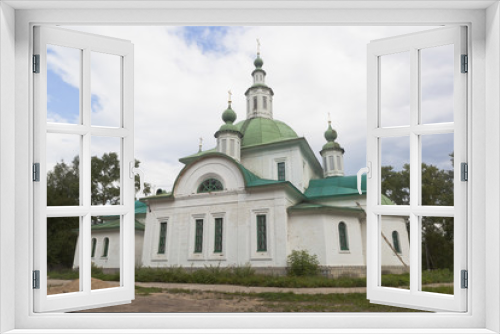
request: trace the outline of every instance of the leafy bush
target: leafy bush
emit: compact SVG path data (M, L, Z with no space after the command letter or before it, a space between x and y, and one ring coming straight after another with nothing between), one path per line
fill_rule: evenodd
M291 254L288 256L287 263L288 274L291 276L314 276L318 275L319 271L319 262L316 255L310 255L306 250L302 250L298 251L294 249Z

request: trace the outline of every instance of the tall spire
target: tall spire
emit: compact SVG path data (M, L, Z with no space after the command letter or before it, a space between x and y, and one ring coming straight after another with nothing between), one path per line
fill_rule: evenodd
M328 127L324 134L324 138L328 141L324 144L320 153L323 158L323 162L324 174L325 177L332 176L340 176L344 175L344 171L343 160L344 149L335 141L337 138L337 132L332 128L331 123L330 113L328 113Z
M253 80L253 84L245 93L247 100L247 119L262 117L272 119L273 117L272 98L274 94L271 88L267 86L265 82L266 72L262 69L263 61L260 56L261 50L260 51L261 46L260 39L256 39L257 43L257 56L254 62L255 68L252 73Z
M214 135L217 139L217 151L225 154L233 158L238 161L240 160L240 155L241 139L244 135L239 131L238 127L233 124L237 117L236 113L232 110L231 106L232 100L232 94L231 90L228 90L228 106L226 110L222 113L222 119L225 123L220 128Z

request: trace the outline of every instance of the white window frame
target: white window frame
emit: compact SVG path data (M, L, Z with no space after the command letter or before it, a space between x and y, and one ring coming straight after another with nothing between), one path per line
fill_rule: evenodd
M89 328L88 333L107 333L113 332L144 333L145 329L131 330L141 323L146 328L172 328L161 332L180 332L174 328L192 328L194 333L206 330L212 332L237 332L237 328L266 328L267 332L290 331L294 328L300 328L299 332L324 332L339 333L349 329L349 333L415 333L415 328L421 333L500 333L500 283L500 230L497 223L500 219L500 176L498 172L500 161L499 109L500 71L500 12L497 1L456 1L448 2L436 0L432 2L385 1L355 2L340 1L322 2L262 2L226 3L222 10L214 0L201 3L160 2L126 3L146 10L116 9L117 3L84 1L75 3L38 1L34 2L3 1L0 5L0 96L0 216L1 222L0 229L0 332L5 333L41 333L43 328L52 329L48 332L72 333L79 329ZM32 120L30 64L31 26L35 23L58 24L144 24L222 24L341 25L353 24L380 25L402 24L411 25L466 23L469 27L470 57L469 68L474 69L474 75L469 76L469 123L471 162L469 166L470 188L469 220L474 227L469 246L469 311L464 314L445 313L427 314L366 314L362 313L340 314L215 314L210 316L199 314L33 314L31 279L32 260L28 261L32 242L32 207L30 174L32 150ZM102 12L102 8L116 8Z
M201 261L205 261L207 257L207 237L208 232L207 229L208 225L207 220L207 216L204 212L199 214L195 214L191 215L189 225L189 238L188 242L189 246L188 253L188 261L194 261L192 262ZM202 248L201 252L195 252L195 244L196 224L196 220L203 220L202 243Z

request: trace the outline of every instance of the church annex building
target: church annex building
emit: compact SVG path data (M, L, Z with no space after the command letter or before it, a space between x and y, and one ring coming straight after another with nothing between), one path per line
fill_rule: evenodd
M236 114L231 108L231 100L222 115L223 124L215 133L217 147L178 159L185 165L178 176L170 193L162 193L141 199L136 205L136 266L153 267L181 266L187 268L202 268L206 266L233 266L250 265L259 272L284 274L288 255L294 250L305 250L317 256L321 266L334 276L343 275L365 276L366 266L366 181L363 176L361 196L357 191L356 176L344 176L344 149L336 142L337 134L329 122L325 135L326 142L321 150L322 165L317 159L306 139L298 136L292 128L273 117L273 91L265 82L266 73L263 69L263 61L258 53L254 62L253 83L245 92L247 111L245 120L236 123ZM408 270L409 258L409 237L404 217L385 217L381 225L382 240L381 251L383 271L399 273ZM102 224L92 226L92 260L98 266L108 270L116 269L120 259L113 259L120 253L112 251L113 247L119 247L119 224L110 219ZM393 204L387 197L383 196L383 204ZM78 268L78 253L73 266Z

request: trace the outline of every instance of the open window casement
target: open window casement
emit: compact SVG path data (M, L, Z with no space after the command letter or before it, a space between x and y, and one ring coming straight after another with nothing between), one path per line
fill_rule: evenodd
M34 91L34 207L34 308L35 312L66 311L92 308L131 302L134 297L134 170L133 142L134 136L133 103L133 44L128 41L50 27L34 27L33 87ZM74 258L73 267L80 279L73 282L76 286L68 293L58 292L49 294L47 274L50 243L55 241L48 238L48 229L56 229L66 223L71 225L70 231L78 236L75 252L68 250L69 256ZM117 200L96 199L96 174L110 172L104 168L92 166L92 156L111 151L117 158L113 169L119 179ZM72 165L75 183L66 187L77 187L75 199L60 200L57 205L51 204L54 194L48 194L48 174L64 157L66 166ZM114 261L115 270L120 273L120 282L114 286L97 287L91 284L91 269L94 258L107 263ZM92 240L92 225L107 217L114 218L114 236ZM113 85L114 95L109 95L115 112L113 117L102 117L100 95L99 90L111 90L104 85ZM59 73L59 77L74 87L74 91L64 91L63 85L57 86L57 81L49 77L50 71ZM48 107L49 101L58 101L59 116L55 117ZM55 152L61 152L57 159L53 159ZM68 150L72 153L66 156L62 153ZM56 195L64 197L63 191ZM110 67L116 70L106 72Z
M467 267L466 257L467 191L466 172L467 164L467 130L466 121L467 99L466 27L455 26L373 41L368 46L368 105L367 156L369 172L367 176L367 296L370 302L425 310L466 312L467 289L462 286L462 278ZM453 289L443 293L426 285L423 277L439 266L438 257L446 253L452 255L447 268L453 272ZM390 197L396 195L394 190L389 190L386 182L391 178L388 166L406 171L407 183L402 187L403 199L396 203L390 201ZM384 277L393 265L402 263L410 275L409 286L396 288L384 283ZM437 199L426 195L428 182L435 182L437 178L442 178L443 192ZM448 240L430 250L430 234ZM437 174L428 173L433 167ZM430 181L429 175L434 175Z

